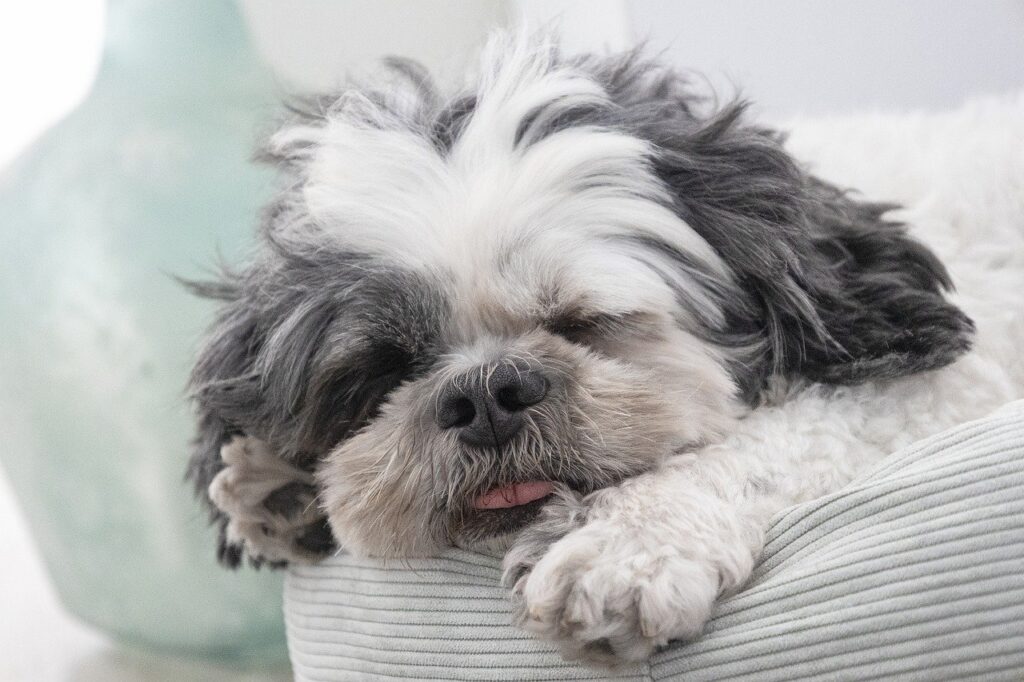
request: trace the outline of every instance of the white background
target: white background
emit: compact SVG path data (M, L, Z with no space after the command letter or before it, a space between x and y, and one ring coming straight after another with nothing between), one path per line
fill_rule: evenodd
M739 84L769 118L858 111L951 107L971 96L1024 89L1024 0L554 0L241 0L263 53L284 79L303 87L324 87L337 82L342 74L387 53L412 55L448 73L458 70L489 28L520 15L541 22L560 15L571 47L621 46L640 38L680 65L703 74L725 91ZM102 0L0 0L0 165L83 96L97 64L102 28Z

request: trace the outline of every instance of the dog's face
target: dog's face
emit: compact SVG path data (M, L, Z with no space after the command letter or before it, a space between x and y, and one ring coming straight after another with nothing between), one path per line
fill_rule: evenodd
M333 360L322 368L326 405L318 410L330 429L338 392L346 396L353 384L377 387L358 402L365 424L330 449L318 471L323 505L343 546L376 554L426 554L449 542L472 546L495 543L530 520L556 484L586 493L648 469L671 451L698 443L723 430L735 388L713 350L679 327L670 290L628 248L616 249L612 229L606 239L558 235L517 238L508 225L495 228L512 242L490 231L503 221L500 213L477 216L443 249L475 263L468 270L450 259L416 265L381 259L351 295L328 333ZM576 202L577 219L599 222L603 213ZM460 242L473 232L481 237L470 247ZM426 239L442 239L424 225ZM563 208L573 210L573 196L568 195Z
M652 171L648 143L619 131L581 126L545 131L545 121L605 97L590 80L566 71L528 83L494 83L489 99L481 99L446 148L403 121L369 123L345 109L368 106L360 97L337 102L323 125L303 132L304 184L296 201L306 215L286 248L333 253L306 276L334 292L336 309L315 354L327 361L310 366L312 382L330 387L305 399L327 401L314 409L326 430L338 421L338 399L360 412L358 431L340 440L315 438L331 446L319 468L323 505L343 546L378 554L423 554L447 543L491 543L527 522L556 484L586 493L650 468L669 452L704 441L724 428L736 390L719 352L690 332L698 315L720 316L715 303L684 279L690 274L670 261L670 253L686 253L707 277L728 278L727 268L709 246L671 210L671 199ZM272 141L282 155L296 144L294 128ZM322 303L300 302L295 315ZM680 301L673 288L695 294ZM363 396L352 387L373 386Z
M849 382L942 365L965 348L969 323L937 293L946 275L929 253L880 218L882 209L852 201L801 172L770 133L741 125L737 106L709 119L695 115L685 83L671 71L630 56L616 60L561 60L550 47L496 42L484 58L483 76L468 92L446 98L406 64L385 89L354 89L320 102L273 135L266 151L292 181L268 213L265 251L247 270L205 290L227 303L195 374L205 427L194 472L201 484L216 467L207 454L225 435L241 431L263 439L282 457L316 470L321 503L336 538L349 550L380 555L423 555L447 544L495 547L532 519L549 495L564 487L583 494L650 469L669 454L717 438L771 375ZM930 337L898 335L906 323Z

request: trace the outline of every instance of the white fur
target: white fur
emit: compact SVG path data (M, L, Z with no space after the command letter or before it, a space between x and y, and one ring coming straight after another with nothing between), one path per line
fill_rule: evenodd
M271 149L297 148L305 166L304 209L325 238L381 254L416 269L445 273L452 281L453 297L464 301L463 317L472 318L481 301L499 296L524 317L534 316L538 293L556 282L578 285L566 298L591 299L602 312L631 312L639 302L659 311L671 308L672 292L660 278L628 251L610 248L600 238L647 232L701 262L727 281L731 275L715 251L671 210L667 190L650 169L650 146L641 139L608 129L581 127L516 146L517 129L533 108L543 105L543 120L591 102L607 102L607 94L590 76L552 59L555 37L498 34L491 40L480 60L482 72L472 78L478 106L449 154L441 155L412 123L414 95L397 84L388 94L389 111L375 106L356 90L346 92L332 107L324 125L288 126L271 139ZM694 282L682 282L708 320L720 321L720 308ZM510 259L517 263L508 275L499 265ZM471 318L462 323L477 327Z
M674 457L660 469L592 495L589 523L556 543L518 587L530 629L556 642L569 657L601 659L594 643L610 644L615 659L641 659L666 641L699 635L717 597L739 588L749 576L771 516L785 507L838 489L888 453L915 440L982 415L1024 394L1024 141L1024 96L1015 99L978 101L957 112L933 116L876 116L796 125L790 148L826 178L841 185L862 187L870 196L902 202L914 234L934 248L948 266L959 292L954 298L979 326L974 350L949 368L892 383L871 383L853 388L814 387L786 397L782 404L753 411L725 441L696 453Z
M477 108L449 154L440 154L410 120L415 118L414 96L398 85L388 92L389 109L385 111L354 89L342 95L320 125L286 127L270 141L272 150L298 149L303 164L302 209L310 220L297 222L297 230L320 230L321 238L364 253L379 254L414 271L428 272L447 284L446 298L454 304L455 356L474 359L487 355L488 337L508 335L494 317L528 326L570 307L609 314L644 313L664 319L666 327L677 327L671 315L684 316L665 277L672 277L704 321L723 323L722 307L709 290L680 267L665 268L659 273L650 266L651 253L621 237L645 234L686 254L715 274L722 286L733 285L733 276L714 249L671 210L669 192L651 168L651 145L632 135L596 127L575 127L525 145L515 145L516 130L532 109L543 103L545 118L608 96L592 78L574 67L552 61L553 36L512 36L497 34L481 57L481 72L476 82ZM716 436L736 390L717 349L685 332L673 331L675 366L684 357L693 381L672 388L693 397L688 416L697 440Z

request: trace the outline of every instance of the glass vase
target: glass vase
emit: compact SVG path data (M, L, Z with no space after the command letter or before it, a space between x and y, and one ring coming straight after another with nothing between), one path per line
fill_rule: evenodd
M211 318L211 306L187 294L171 275L196 276L221 252L229 261L242 255L271 182L268 172L249 163L259 125L269 117L276 88L249 43L239 11L229 0L113 0L109 3L105 49L97 81L87 99L0 175L0 455L62 601L71 612L118 639L146 648L234 659L281 660L285 655L279 576L265 571L226 572L215 564L213 535L183 478L193 426L184 392L190 361L201 332Z

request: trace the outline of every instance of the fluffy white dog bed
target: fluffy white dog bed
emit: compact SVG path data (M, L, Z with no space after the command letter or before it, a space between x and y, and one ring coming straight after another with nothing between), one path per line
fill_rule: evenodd
M995 415L936 435L1024 396L1024 97L978 101L956 112L934 115L874 116L797 122L789 147L827 180L907 207L902 216L947 264L958 289L956 301L979 325L975 350L950 368L891 385L808 391L780 407L755 411L764 448L780 455L818 453L818 472L839 487L862 475L835 495L796 507L776 517L762 562L746 590L720 605L704 639L659 653L646 665L609 675L566 664L547 646L512 628L496 560L455 550L441 559L389 565L341 556L316 566L290 570L284 608L297 680L453 679L859 679L1020 679L1024 660L1024 402L1006 406Z

